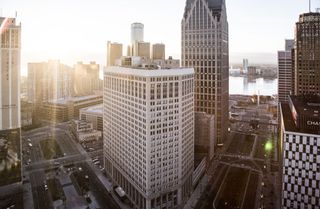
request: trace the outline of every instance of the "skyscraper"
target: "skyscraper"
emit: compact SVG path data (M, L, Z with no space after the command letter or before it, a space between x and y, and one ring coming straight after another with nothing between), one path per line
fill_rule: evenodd
M51 100L55 100L72 96L73 88L73 81L72 76L73 72L72 68L68 66L63 64L58 60L49 60L48 62L36 63L28 63L28 101L34 104L36 108L44 102Z
M294 84L292 72L293 72L292 67L292 50L294 46L294 40L286 40L285 49L284 51L278 51L278 102L282 103L288 101L288 96L292 94L293 94L293 84Z
M141 23L132 23L131 26L131 44L134 44L136 42L143 42L144 40L144 25Z
M152 59L155 60L165 60L165 45L163 44L153 44L152 47Z
M247 72L248 74L248 70L249 64L248 59L243 59L243 62L242 73L246 74Z
M295 39L294 62L294 68L295 90L295 95L304 95L309 94L320 95L320 36L319 32L320 24L320 13L306 13L300 15L299 20L296 24Z
M182 67L195 67L195 108L196 112L204 112L215 116L216 143L222 143L227 136L229 108L229 59L228 36L228 26L225 0L187 0L184 14L182 22Z
M10 206L4 205L3 204L2 200L8 199L10 196L14 196L21 191L17 186L21 180L21 152L20 133L21 121L20 114L21 116L20 99L20 71L21 37L21 24L16 24L16 18L0 17L0 66L1 77L0 78L0 159L0 208L6 208Z
M73 88L74 96L83 96L87 95L94 94L94 91L102 91L102 87L100 90L100 84L102 80L99 79L99 69L100 71L99 65L94 62L90 62L89 64L85 64L81 62L79 62L74 66L73 79Z
M123 48L122 44L118 43L112 43L109 41L108 40L107 47L107 67L111 66L115 66L115 64L116 60L121 58L123 54Z
M136 41L133 45L133 56L136 56L145 58L149 59L151 58L150 55L150 43L148 42L140 42Z
M178 69L162 70L157 68L140 69L117 67L111 67L106 70L104 78L104 160L106 172L111 177L114 184L122 187L136 209L154 209L158 208L165 209L181 208L192 190L192 181L194 150L194 69Z

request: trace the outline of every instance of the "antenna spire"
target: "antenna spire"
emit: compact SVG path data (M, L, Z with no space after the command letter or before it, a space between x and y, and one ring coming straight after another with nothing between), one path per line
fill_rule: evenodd
M309 14L311 11L311 0L309 0Z

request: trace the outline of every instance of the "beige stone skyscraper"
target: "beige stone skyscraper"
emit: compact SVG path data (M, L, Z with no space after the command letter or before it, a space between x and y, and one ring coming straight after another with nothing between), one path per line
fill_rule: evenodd
M135 42L133 45L133 56L143 57L149 59L150 59L150 43L148 42Z
M114 66L115 66L115 64L116 60L121 58L123 54L123 48L122 44L118 43L113 43L109 41L108 40L107 47L107 67Z
M89 64L85 64L81 62L79 62L74 66L73 79L73 92L75 96L80 96L89 95L95 93L93 92L99 90L103 91L100 85L99 72L99 65L94 62L90 62Z
M152 47L152 59L155 60L164 60L165 58L165 44L161 44L161 43L159 44L153 44Z

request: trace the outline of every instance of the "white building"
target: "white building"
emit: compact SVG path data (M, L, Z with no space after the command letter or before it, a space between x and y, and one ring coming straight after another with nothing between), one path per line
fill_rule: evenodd
M94 130L93 128L93 124L85 121L77 120L72 120L71 126L71 130L74 135L80 143L85 142L94 141L98 141L102 136L102 135L101 131Z
M320 204L320 119L319 115L320 109L320 96L309 97L305 96L295 97L289 97L289 104L283 103L281 105L281 142L282 166L282 209L319 208Z
M194 69L173 69L169 70L151 69L140 69L113 67L106 70L104 77L104 160L106 171L114 183L122 187L135 208L143 209L164 208L168 209L181 207L188 198L192 189L192 180L194 148Z
M21 127L20 122L20 67L21 45L21 25L16 24L16 18L10 18L0 17L0 36L1 40L0 47L0 73L1 71L0 83L0 130L16 129Z
M6 207L6 200L13 200L18 202L11 202L10 204L18 205L24 201L18 196L16 195L22 193L21 150L21 130L20 132L21 123L20 85L21 45L21 24L18 24L16 18L4 17L0 17L0 95L0 177L0 208Z
M104 105L100 104L99 105L87 107L87 108L80 109L80 120L89 122L93 124L93 128L94 130L103 131L103 106Z

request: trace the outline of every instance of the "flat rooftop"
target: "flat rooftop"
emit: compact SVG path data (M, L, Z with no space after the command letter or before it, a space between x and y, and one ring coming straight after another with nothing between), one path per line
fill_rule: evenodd
M47 103L55 104L59 104L64 105L68 103L69 102L78 102L86 100L95 99L103 96L101 95L88 95L88 96L72 97L65 98L61 98L56 100L52 100Z
M103 113L103 104L99 104L99 105L92 106L85 108L80 109L81 114L83 112L88 114L92 114L101 115L102 117Z
M284 123L285 131L319 135L320 133L320 119L319 115L320 109L320 96L290 96L289 103L285 103L281 104L282 119ZM296 110L296 121L293 115L295 115ZM293 107L291 110L291 104Z
M151 69L145 68L147 69L142 68L138 68L132 67L133 68L127 67L110 67L105 70L105 74L111 73L114 74L130 75L134 76L151 77L173 76L187 75L194 74L194 69L192 68L186 68L166 69Z
M311 95L309 96L290 96L290 99L296 110L299 116L315 117L319 117L320 109L320 96Z

